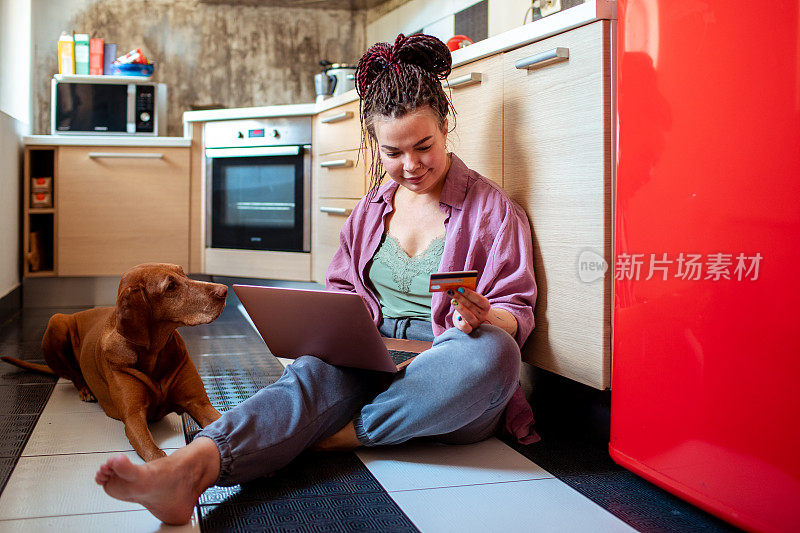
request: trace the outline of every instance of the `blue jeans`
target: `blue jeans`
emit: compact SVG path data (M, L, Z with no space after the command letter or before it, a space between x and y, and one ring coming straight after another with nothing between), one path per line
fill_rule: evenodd
M501 421L504 408L518 385L521 356L517 344L506 331L486 323L468 335L453 327L434 339L429 321L409 319L385 319L380 329L384 336L433 341L433 347L417 356L401 373L393 374L332 366L313 356L300 357L287 367L277 382L263 389L204 429L198 436L212 439L220 450L221 468L217 485L233 485L263 476L284 466L307 448L353 421L359 441L365 446L398 444L413 438L426 437L443 443L464 444L480 441L492 435Z

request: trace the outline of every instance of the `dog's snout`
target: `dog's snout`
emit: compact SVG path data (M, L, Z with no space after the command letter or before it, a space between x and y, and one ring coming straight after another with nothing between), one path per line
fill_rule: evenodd
M219 298L225 298L227 294L228 290L227 286L221 285L219 285L214 289L213 294Z

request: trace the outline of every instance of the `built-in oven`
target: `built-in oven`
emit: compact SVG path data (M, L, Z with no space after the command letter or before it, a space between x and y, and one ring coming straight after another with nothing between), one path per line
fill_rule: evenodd
M283 117L270 119L221 121L206 123L204 132L206 165L207 201L206 244L207 248L304 252L310 251L310 229L311 117Z

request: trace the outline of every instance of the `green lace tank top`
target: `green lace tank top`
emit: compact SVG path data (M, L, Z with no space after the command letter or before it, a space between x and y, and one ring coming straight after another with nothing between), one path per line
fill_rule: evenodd
M403 250L396 238L387 232L368 266L367 277L376 293L380 303L383 316L389 318L417 318L431 321L431 295L428 291L430 274L438 270L444 249L445 235L433 240L423 252L411 257Z

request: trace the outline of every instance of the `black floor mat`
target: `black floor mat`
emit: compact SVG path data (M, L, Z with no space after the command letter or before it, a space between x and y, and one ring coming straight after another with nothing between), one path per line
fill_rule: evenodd
M0 415L12 414L15 415L22 415L31 414L38 415L43 411L44 407L48 400L56 381L54 377L49 384L0 385Z
M43 410L57 381L54 376L44 375L22 369L0 361L0 493L1 495ZM29 361L44 363L41 352L41 341L29 340L40 332L40 324L26 315L19 314L12 319L0 326L0 336L4 341L0 346L0 355L7 356Z
M679 532L701 531L707 533L734 533L741 530L686 502L614 463L608 454L606 442L582 439L572 435L561 435L557 432L541 432L542 442L526 446L506 439L507 444L594 502L636 529L645 532Z
M382 533L418 531L387 493L377 493L265 501L258 503L201 506L200 513L201 530L205 532L315 532L378 532Z
M282 469L270 476L232 487L210 487L201 497L198 503L201 530L205 532L284 532L415 532L419 531L391 498L353 452L325 453L306 452ZM224 314L218 321L206 326L182 329L181 333L203 381L211 403L221 412L228 411L280 377L284 368L277 359L269 353L261 340L239 313L229 292L229 301ZM183 415L185 439L190 442L201 429L191 417Z

